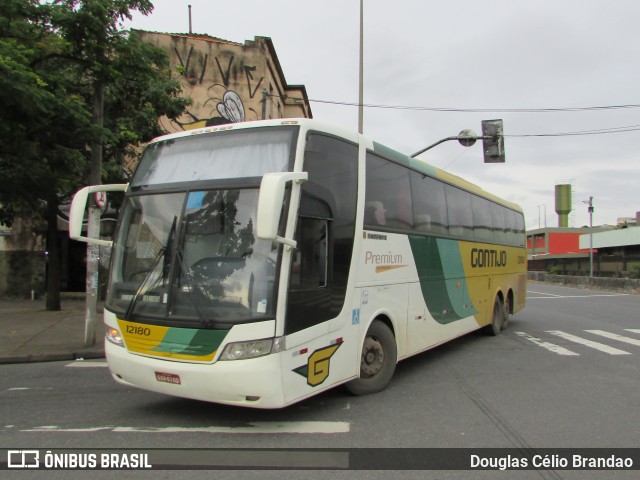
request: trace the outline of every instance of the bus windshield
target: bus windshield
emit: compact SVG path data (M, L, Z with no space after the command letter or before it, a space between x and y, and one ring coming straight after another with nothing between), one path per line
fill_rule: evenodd
M200 322L199 328L258 319L273 315L275 282L278 251L269 241L256 239L254 232L258 194L258 188L203 190L187 192L131 196L127 199L114 249L107 307L125 319L171 319L173 324L183 322L187 325Z
M118 232L114 242L106 307L124 319L168 325L201 328L224 328L237 323L273 318L275 309L278 250L269 241L256 239L255 232L260 177L269 172L287 171L292 163L298 131L296 126L278 126L262 129L243 129L197 134L159 141L147 147L131 182L131 190L122 209Z

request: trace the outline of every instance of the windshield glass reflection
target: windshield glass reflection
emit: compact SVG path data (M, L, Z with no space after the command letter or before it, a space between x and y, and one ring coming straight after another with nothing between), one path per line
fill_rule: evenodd
M147 316L158 318L194 319L206 326L212 326L217 322L240 322L273 315L277 254L270 241L259 240L255 236L254 229L259 189L229 189L128 197L118 236L114 245L114 255L107 306L129 319Z

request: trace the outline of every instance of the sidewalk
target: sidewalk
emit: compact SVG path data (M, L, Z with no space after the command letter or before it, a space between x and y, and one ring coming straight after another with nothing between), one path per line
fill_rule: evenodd
M95 346L84 347L85 313L85 300L63 299L61 311L53 312L46 310L44 300L27 300L1 298L0 303L0 364L89 359L104 358L104 325L102 321L102 308L99 307L96 341Z

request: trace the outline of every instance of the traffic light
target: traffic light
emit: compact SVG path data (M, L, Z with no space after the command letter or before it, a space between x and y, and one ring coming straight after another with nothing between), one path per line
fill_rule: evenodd
M504 141L503 130L503 122L500 118L496 120L484 120L481 122L482 126L483 149L484 155L484 163L504 163L505 161Z

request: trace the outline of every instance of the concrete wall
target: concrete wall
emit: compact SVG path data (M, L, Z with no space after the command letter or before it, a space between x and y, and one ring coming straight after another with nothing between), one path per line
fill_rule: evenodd
M45 284L45 263L44 252L10 251L0 251L0 299L4 296L30 298L32 292L39 297L44 294Z
M11 229L3 228L0 237L0 297L6 296L30 297L32 289L37 296L45 292L45 244L44 237L39 234L39 225L37 221L27 218L17 217Z
M529 272L528 275L529 280L575 287L595 288L599 289L619 291L640 294L640 280L636 279L616 278L606 278L582 276L554 275L547 274L546 272Z

